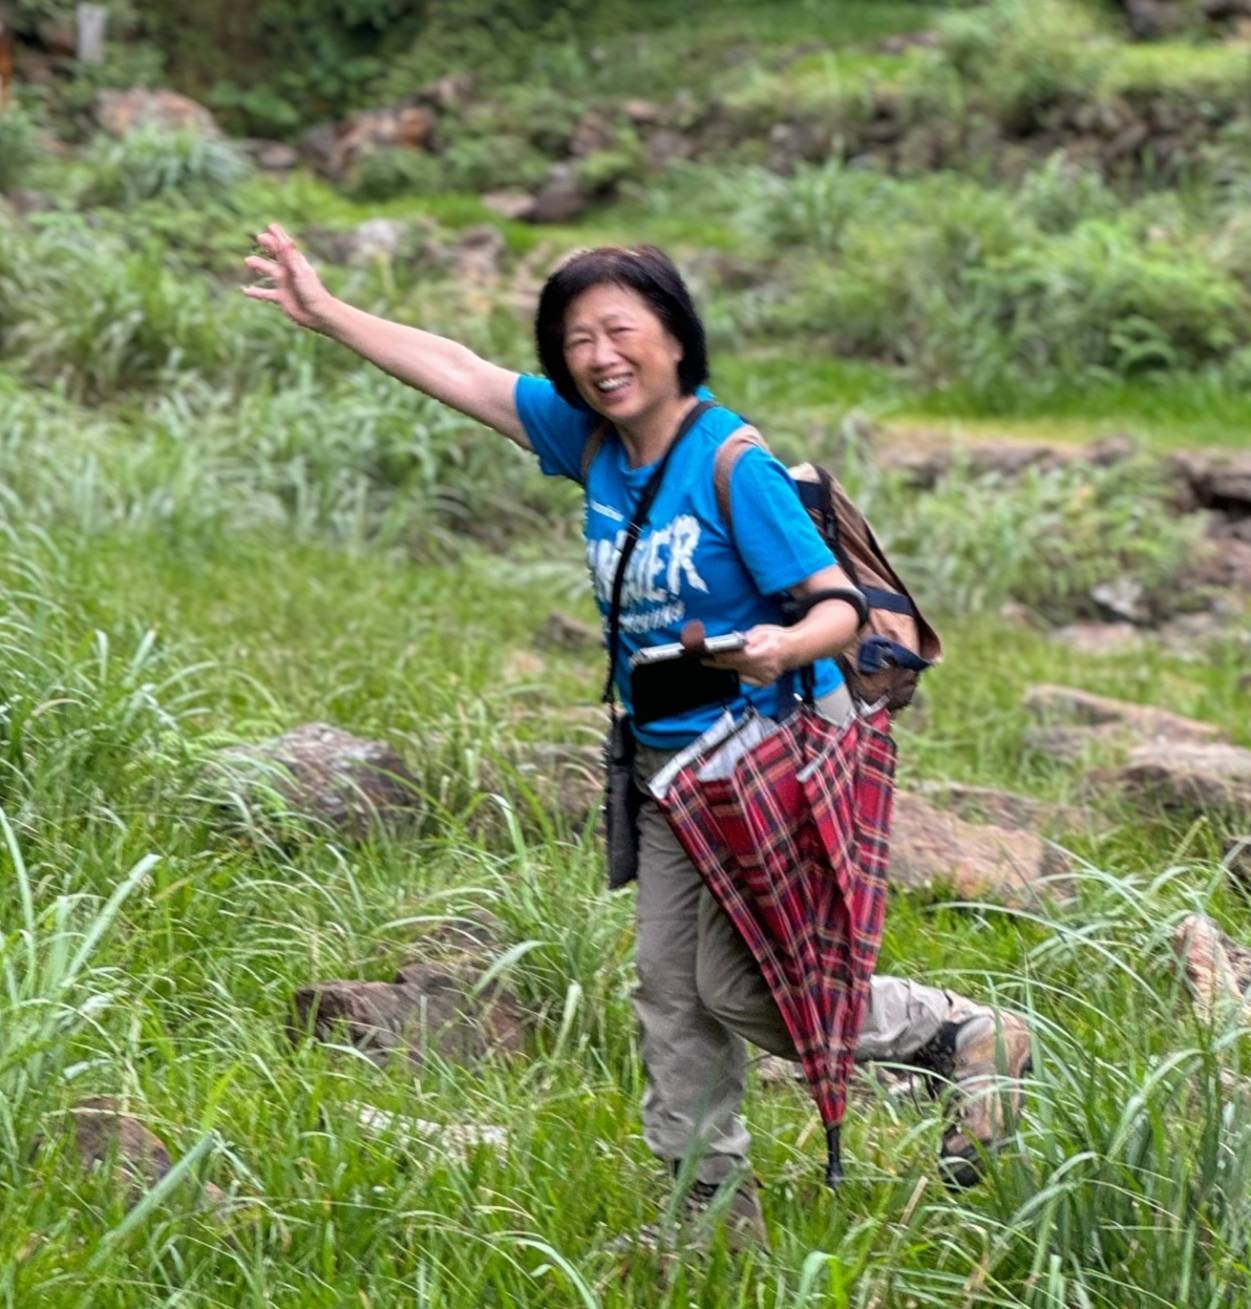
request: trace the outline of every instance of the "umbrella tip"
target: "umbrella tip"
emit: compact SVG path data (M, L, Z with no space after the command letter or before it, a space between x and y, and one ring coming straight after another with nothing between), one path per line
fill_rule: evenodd
M841 1130L840 1125L831 1125L826 1128L827 1152L827 1161L824 1178L826 1186L835 1190L844 1178L841 1160Z

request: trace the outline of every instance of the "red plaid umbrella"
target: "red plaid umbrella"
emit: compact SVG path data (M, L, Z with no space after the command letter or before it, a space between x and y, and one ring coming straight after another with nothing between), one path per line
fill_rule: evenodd
M655 795L678 840L750 948L777 1003L792 1038L826 1130L828 1152L826 1182L833 1187L841 1177L839 1138L854 1051L880 943L884 910L895 757L887 710L837 726L805 705L781 724L753 718L732 738L711 744L656 781Z

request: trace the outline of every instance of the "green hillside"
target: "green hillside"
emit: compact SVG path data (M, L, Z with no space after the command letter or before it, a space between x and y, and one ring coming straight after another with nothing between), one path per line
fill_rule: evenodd
M1196 717L1251 748L1250 517L1217 493L1197 502L1172 455L1236 462L1251 445L1251 51L1246 24L1185 3L1159 40L1134 40L1121 6L1029 0L958 4L817 0L686 5L362 0L111 4L105 61L84 67L64 47L71 5L13 4L13 104L0 112L0 854L9 887L0 927L0 1304L17 1307L402 1306L1176 1306L1247 1302L1251 1136L1238 1005L1203 1016L1190 1002L1172 938L1185 913L1208 913L1234 938L1251 939L1233 867L1251 815L1237 805L1142 803L1097 781L1120 757L1105 737L1067 759L1047 747L1022 701L1031 685L1056 683ZM980 1187L948 1193L936 1167L942 1106L867 1074L857 1082L844 1139L848 1180L834 1196L820 1186L817 1122L801 1085L753 1083L748 1110L774 1247L768 1256L622 1257L611 1238L653 1218L665 1184L639 1133L642 1076L631 1010L633 897L606 893L595 816L559 800L558 760L595 761L601 652L546 636L554 611L596 622L583 564L580 494L507 443L239 294L252 235L277 220L294 232L336 294L533 372L533 297L563 252L599 242L657 242L687 274L709 327L714 389L790 458L822 458L848 482L946 639L947 655L897 724L903 788L946 782L1012 790L1051 810L1073 897L1052 886L1014 907L963 893L947 878L891 897L881 968L1019 1008L1037 1038L1022 1118ZM348 1045L289 1039L293 992L325 979L387 980L463 919L490 923L482 964L528 1015L520 1055L377 1065ZM357 842L284 811L279 790L221 777L220 752L315 721L393 744L416 778L410 821ZM174 1168L149 1191L79 1165L66 1113L92 1097L116 1098L167 1142ZM163 123L108 130L108 91L170 87L212 110L222 133ZM553 221L501 216L499 191L533 200L555 176L577 201ZM1088 653L1071 626L1106 621L1128 587L1133 628L1110 653ZM417 144L370 138L360 116L400 105ZM503 1126L509 1144L448 1148L448 1128ZM439 1125L423 1140L361 1109Z

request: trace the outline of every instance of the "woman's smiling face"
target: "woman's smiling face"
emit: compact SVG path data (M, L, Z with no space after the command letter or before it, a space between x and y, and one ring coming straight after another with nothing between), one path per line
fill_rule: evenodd
M629 424L677 399L681 394L677 372L683 354L681 346L642 297L632 289L610 282L589 287L570 303L564 320L564 357L581 398L596 411L615 422Z

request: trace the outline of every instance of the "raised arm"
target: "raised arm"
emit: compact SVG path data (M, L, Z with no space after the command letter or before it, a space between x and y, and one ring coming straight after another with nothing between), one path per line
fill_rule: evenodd
M367 313L331 296L291 237L275 223L255 237L266 256L252 255L244 261L250 271L273 284L269 286L252 285L242 288L249 297L276 304L293 322L340 342L392 376L505 435L525 449L531 449L514 402L517 373L483 359L463 345L440 336Z

